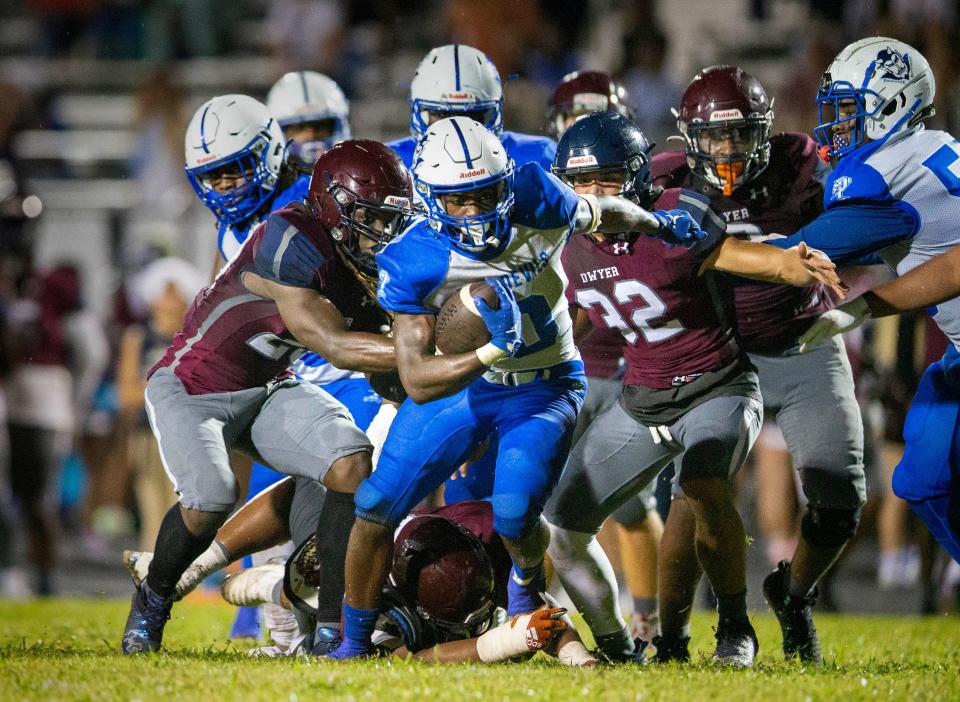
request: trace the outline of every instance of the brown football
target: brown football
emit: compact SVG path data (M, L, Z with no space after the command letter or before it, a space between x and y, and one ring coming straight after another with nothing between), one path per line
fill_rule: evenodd
M481 297L493 309L499 309L499 300L494 289L485 282L475 282L463 287L458 293L449 297L442 307L437 319L435 331L435 342L438 349L444 354L457 354L476 350L490 341L491 336L472 301L472 297Z

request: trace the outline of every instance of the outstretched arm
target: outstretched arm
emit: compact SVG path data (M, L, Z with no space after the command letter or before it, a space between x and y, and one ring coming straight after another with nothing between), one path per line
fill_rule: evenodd
M284 285L269 280L251 272L245 272L243 279L244 285L252 293L274 301L290 333L306 348L322 356L337 368L367 372L388 371L396 368L396 357L393 339L379 334L350 331L341 313L331 301L314 289Z
M574 229L575 233L591 233L595 231L610 233L635 232L662 238L669 243L691 243L703 238L704 234L688 212L679 210L650 212L624 197L607 195L581 195L577 211L576 223Z
M836 334L845 333L854 329L870 319L933 306L960 295L960 245L945 253L935 257L900 277L866 292L862 296L823 314L801 337L800 351L806 351L822 343Z
M828 257L810 248L802 242L797 246L787 249L767 246L763 243L750 242L727 236L702 264L700 274L711 269L762 281L787 284L800 287L811 285L819 281L829 286L843 299L847 289L836 273L836 266Z

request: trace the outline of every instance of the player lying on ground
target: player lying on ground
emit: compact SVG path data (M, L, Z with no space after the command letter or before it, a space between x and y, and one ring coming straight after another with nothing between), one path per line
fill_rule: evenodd
M238 486L227 457L235 447L285 473L320 481L327 489L320 521L318 546L331 567L325 571L322 586L332 593L328 601L337 601L343 586L341 565L346 547L346 531L322 526L351 524L353 518L353 492L370 471L370 443L341 403L311 384L288 376L290 362L306 349L320 354L341 368L368 372L389 371L396 366L394 343L380 332L390 322L364 285L360 270L374 270L373 253L402 227L412 198L412 183L409 173L393 152L375 141L351 141L331 149L316 164L308 200L272 214L245 243L236 256L198 296L171 347L149 375L145 403L163 461L181 500L164 517L147 577L134 594L122 641L123 653L158 651L179 577L209 545L235 504ZM326 621L336 621L337 611L323 613Z
M496 627L496 608L505 606L511 561L493 527L493 512L489 502L468 501L415 515L403 523L395 536L390 581L384 588L374 641L377 647L403 657L409 655L432 662L496 662L544 649L568 665L594 665L596 661L586 650L561 609L541 609L531 615L520 615ZM222 588L226 600L241 607L270 602L295 610L299 626L288 645L255 649L257 654L270 656L323 653L337 632L324 627L316 628L316 613L326 605L319 600L328 595L316 586L325 566L318 552L316 535L324 491L314 480L287 478L257 496L231 517L218 532L212 545L185 572L177 586L178 598L191 592L204 578L250 552L291 538L300 545L286 563L269 563L228 577ZM123 560L136 583L144 579L153 554L127 551Z
M854 533L866 495L863 461L863 428L847 351L838 335L812 355L798 353L797 339L832 302L822 285L801 288L738 278L730 280L734 284L735 315L740 343L757 370L765 417L780 427L807 501L798 542L790 561L783 560L763 582L763 592L781 624L784 654L817 663L823 659L812 615L817 583ZM683 92L678 112L678 127L686 144L685 152L664 152L652 158L654 185L689 188L709 197L711 208L727 222L727 233L741 239L758 241L777 234L788 236L823 212L823 181L829 168L818 157L816 143L804 133L773 134L773 105L759 81L736 66L712 66L698 73ZM695 521L686 499L680 494L673 501L663 540L661 576L663 634L657 642L656 662L688 658L689 621L701 572L693 548ZM832 409L821 411L826 402Z
M840 264L877 253L900 276L960 243L960 179L955 172L960 152L956 139L945 132L925 129L923 121L934 113L935 79L925 57L906 43L883 37L872 37L855 42L841 51L824 73L817 96L821 123L815 130L816 137L835 165L826 183L825 213L790 237L769 243L787 247L802 241L823 250ZM960 298L954 297L935 306L933 319L951 342L943 358L928 369L920 383L904 427L905 452L893 475L893 492L905 500L955 559L960 560L960 537L956 528L958 471L956 455L960 433L960 384L954 379L960 356Z
M495 526L514 561L508 614L530 613L542 604L543 560L548 534L540 518L541 507L560 474L585 388L585 377L573 343L559 255L571 232L602 230L641 232L678 241L698 236L689 214L649 213L634 203L615 197L582 198L534 163L516 170L495 135L473 120L453 116L430 125L415 154L415 183L429 210L378 255L380 304L397 314L394 333L400 377L411 398L400 407L375 472L357 493L357 521L349 543L343 643L334 655L341 659L368 653L381 591L389 569L391 532L411 508L448 478L495 428L499 430L498 466L492 497ZM497 293L500 308L494 310L480 297L474 300L493 340L475 351L436 356L434 333L437 315L444 302L467 285L488 278Z
M825 282L841 296L845 293L832 262L802 246L770 256L770 247L724 235L725 224L709 207L708 199L687 189L651 190L648 142L638 127L621 115L607 112L590 114L572 125L559 142L555 171L580 194L612 196L665 208L687 208L707 235L689 246L668 247L663 242L626 233L576 235L569 244L567 296L575 322L620 329L626 340L627 369L621 401L596 420L575 446L558 485L543 511L552 527L549 552L564 586L590 626L603 652L616 659L635 647L619 611L616 585L609 562L594 537L607 517L654 479L665 465L678 461L678 481L694 516L696 554L719 599L714 661L744 667L753 664L758 642L746 614L746 542L731 483L759 430L762 408L755 370L743 351L729 317L734 294L720 272L800 286Z

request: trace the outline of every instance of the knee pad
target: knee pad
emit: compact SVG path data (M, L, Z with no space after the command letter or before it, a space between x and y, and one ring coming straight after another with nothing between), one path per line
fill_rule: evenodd
M516 540L525 535L531 528L537 524L539 514L532 514L530 510L530 499L527 495L516 493L494 495L492 499L494 518L494 527L496 532L508 540Z
M354 495L354 499L356 515L363 519L392 528L397 526L398 520L393 519L393 512L397 502L395 498L385 493L375 485L370 478L362 482Z
M860 509L849 510L822 508L808 508L801 523L801 532L804 539L813 546L823 548L837 548L843 545L853 537L856 532L860 519Z

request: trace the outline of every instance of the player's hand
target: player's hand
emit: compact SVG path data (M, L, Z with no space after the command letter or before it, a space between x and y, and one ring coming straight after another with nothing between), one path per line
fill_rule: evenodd
M492 337L491 343L499 348L509 356L514 356L519 352L521 345L521 314L512 288L498 278L486 278L485 282L491 286L497 294L500 305L499 310L494 310L480 297L473 298L478 311Z
M537 610L529 615L516 615L511 622L511 627L516 628L520 625L525 625L524 636L527 648L531 652L539 651L549 644L553 639L567 629L567 624L562 618L567 610L563 608L549 608Z
M667 211L659 210L651 213L654 218L658 221L659 227L658 231L655 235L671 246L679 244L688 247L705 238L706 234L688 212L684 210L673 210Z
M825 313L818 318L814 323L800 338L799 352L806 352L819 345L835 335L844 333L856 328L872 317L868 304L864 298L860 297Z
M837 273L836 266L825 253L816 249L809 247L802 241L797 247L797 251L801 264L807 272L819 281L827 285L842 300L846 299L846 294L849 290L848 286L842 282Z

